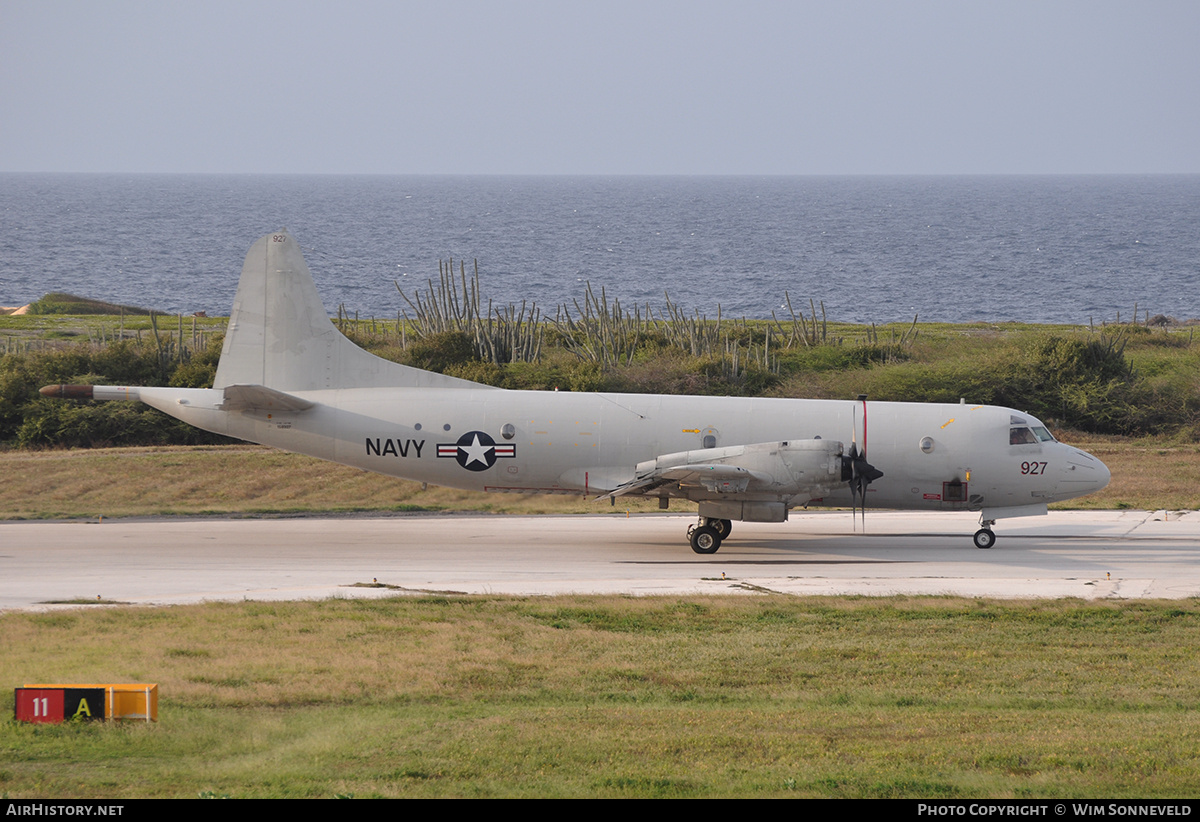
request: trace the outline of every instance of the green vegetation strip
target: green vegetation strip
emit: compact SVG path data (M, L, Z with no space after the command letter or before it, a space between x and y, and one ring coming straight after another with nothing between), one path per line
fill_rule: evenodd
M1179 797L1200 793L1200 602L1054 602L1017 603L941 598L807 599L749 595L723 598L506 597L420 597L304 603L238 603L151 609L113 608L0 615L7 687L33 681L150 681L160 683L159 724L0 725L0 793L8 797L103 797L560 796L643 797L804 796L815 797ZM11 689L0 697L0 710L12 713Z
M1192 327L1104 326L1034 326L1018 324L893 324L880 327L827 322L813 313L805 323L762 320L725 321L683 317L676 309L655 319L634 316L600 299L590 313L567 320L531 320L522 312L498 313L493 322L479 318L468 330L432 330L418 322L353 321L340 311L338 325L352 340L381 357L495 386L514 389L850 399L862 393L877 401L965 402L1008 406L1036 415L1059 432L1112 436L1159 436L1186 443L1200 441L1200 349ZM224 320L215 318L30 315L0 318L0 447L215 444L226 440L188 427L148 407L124 403L70 403L39 396L40 386L59 383L211 387L221 348Z

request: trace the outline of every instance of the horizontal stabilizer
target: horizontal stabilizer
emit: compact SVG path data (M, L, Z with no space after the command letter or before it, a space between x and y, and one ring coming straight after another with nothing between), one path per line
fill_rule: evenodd
M299 412L308 410L314 406L313 402L273 389L260 385L233 385L224 388L224 399L220 406L223 411L278 411Z

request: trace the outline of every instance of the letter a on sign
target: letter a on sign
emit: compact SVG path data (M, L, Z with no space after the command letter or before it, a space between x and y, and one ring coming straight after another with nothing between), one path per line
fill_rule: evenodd
M105 718L106 711L105 688L66 688L64 692L64 718L79 720L101 720Z

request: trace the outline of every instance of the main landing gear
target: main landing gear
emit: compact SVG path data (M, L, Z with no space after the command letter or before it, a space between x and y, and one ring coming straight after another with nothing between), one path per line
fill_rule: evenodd
M989 549L994 546L996 539L995 533L991 530L991 526L994 525L995 520L981 520L981 527L974 535L973 539L975 546L979 549Z
M687 533L693 551L699 554L713 554L718 550L723 539L728 536L732 528L732 521L723 519L717 519L701 517L697 523L689 526Z

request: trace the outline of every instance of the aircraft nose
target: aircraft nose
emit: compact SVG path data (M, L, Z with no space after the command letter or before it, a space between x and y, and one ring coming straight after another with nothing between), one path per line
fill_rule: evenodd
M1105 464L1093 455L1070 446L1065 446L1067 450L1059 482L1059 494L1064 498L1072 498L1096 492L1107 486L1111 478L1111 473Z

